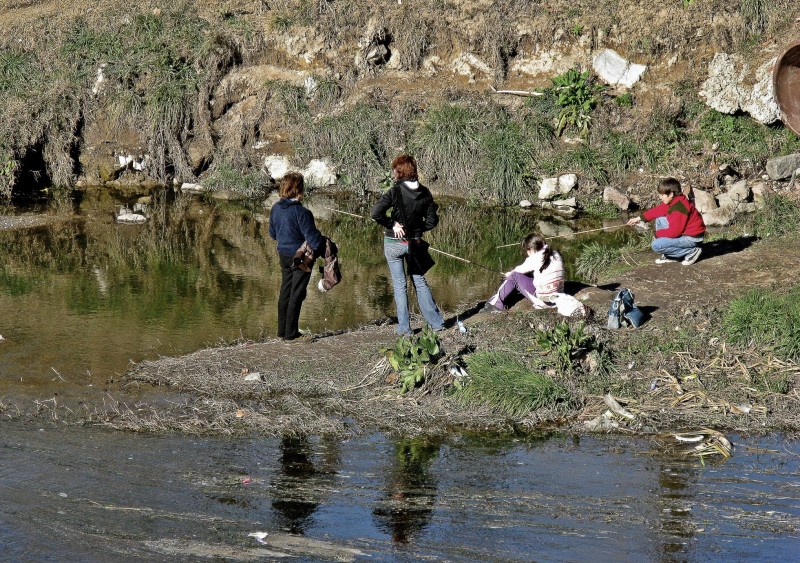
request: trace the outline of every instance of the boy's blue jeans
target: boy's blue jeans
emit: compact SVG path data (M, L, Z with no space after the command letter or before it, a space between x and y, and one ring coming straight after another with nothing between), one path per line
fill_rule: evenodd
M404 260L404 256L408 253L409 243L384 241L384 252L391 274L398 320L397 334L411 334L407 292L407 283ZM411 275L416 291L417 299L422 315L433 330L441 330L444 326L443 317L435 302L424 276L420 275Z
M654 251L672 259L682 259L695 250L703 241L703 237L689 236L685 235L677 238L673 238L659 237L653 240L651 247ZM658 230L668 228L669 224L666 217L659 217L655 219L655 229Z

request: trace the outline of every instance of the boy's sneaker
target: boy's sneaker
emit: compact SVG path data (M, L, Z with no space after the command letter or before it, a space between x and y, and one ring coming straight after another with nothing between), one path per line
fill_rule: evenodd
M683 259L682 264L686 266L694 264L698 259L702 251L701 247L697 247L693 252L689 254Z
M661 257L656 259L655 262L657 264L663 264L675 262L675 260L666 257L666 255L662 254Z

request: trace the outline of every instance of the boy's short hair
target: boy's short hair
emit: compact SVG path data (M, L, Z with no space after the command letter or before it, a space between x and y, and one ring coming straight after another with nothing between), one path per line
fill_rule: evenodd
M302 174L295 172L289 172L282 177L279 187L279 196L282 198L291 199L295 198L304 193L304 178Z
M671 177L661 180L658 186L657 190L659 194L671 194L674 196L680 195L682 192L681 184L677 179Z
M414 181L418 180L417 165L415 159L411 156L406 154L402 154L393 159L392 164L392 170L397 172L397 180L407 180Z

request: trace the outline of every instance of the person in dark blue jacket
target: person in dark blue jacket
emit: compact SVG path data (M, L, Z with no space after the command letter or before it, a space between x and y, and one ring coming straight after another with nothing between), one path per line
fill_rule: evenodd
M278 337L288 340L293 340L301 336L298 326L302 302L307 294L307 288L311 275L311 271L305 271L295 265L295 254L306 241L314 251L316 257L324 247L324 237L317 228L312 213L302 206L301 202L304 191L304 180L302 174L291 172L282 177L279 188L279 201L274 204L270 212L269 233L272 239L276 240L282 276L278 305Z

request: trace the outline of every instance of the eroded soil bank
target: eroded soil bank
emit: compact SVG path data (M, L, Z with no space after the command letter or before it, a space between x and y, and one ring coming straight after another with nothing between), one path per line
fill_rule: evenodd
M349 435L374 430L403 435L438 434L453 430L520 430L555 425L577 432L622 429L647 433L705 427L751 432L779 430L796 431L800 426L798 411L800 367L773 357L769 350L735 348L717 337L721 309L730 301L754 287L776 288L795 285L800 269L800 251L794 241L742 239L716 242L706 246L703 259L689 268L679 264L655 265L651 253L629 257L641 266L600 286L571 286L598 313L586 328L609 354L612 369L598 370L589 357L570 375L549 372L570 390L572 400L512 418L486 406L455 401L449 367L473 352L497 351L523 358L543 354L536 337L537 329L552 327L559 321L555 313L520 309L501 314L479 313L479 302L471 309L457 313L468 329L466 333L450 327L441 338L445 355L431 371L425 384L403 396L391 378L382 350L395 344L394 326L385 322L338 334L317 335L291 344L274 339L203 350L186 356L142 362L128 372L125 385L101 406L88 404L69 418L125 430L236 434L240 433ZM630 287L649 319L639 330L607 331L605 314L615 287ZM152 389L153 385L180 399L134 403L126 395ZM609 392L631 416L598 417L609 409L603 398ZM258 381L245 380L256 373Z

